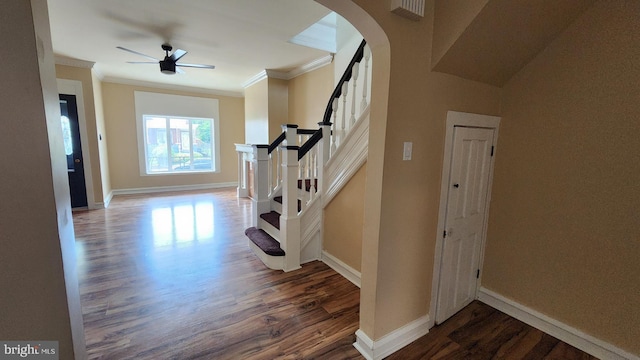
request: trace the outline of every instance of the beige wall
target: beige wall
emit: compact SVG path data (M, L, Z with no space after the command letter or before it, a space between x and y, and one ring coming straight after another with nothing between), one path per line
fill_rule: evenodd
M639 2L634 0L597 2L547 48L512 79L504 87L503 116L499 138L483 277L483 286L560 321L636 354L640 354L640 224L638 218L640 166L640 71Z
M0 340L53 340L59 342L60 359L86 358L75 258L75 249L67 173L60 121L60 111L46 1L3 1L0 5L0 28L6 48L12 50L3 52L0 73L3 83L0 103L3 113L3 130L0 136L0 169L0 240L2 247L0 254Z
M373 80L369 152L366 173L365 208L362 263L361 311L360 328L371 338L375 340L404 325L427 315L430 303L432 274L436 233L446 114L447 110L453 110L493 115L499 114L501 92L498 88L443 74L430 72L433 1L427 1L426 18L417 22L407 20L389 12L388 3L356 0L356 4L374 19L373 23L355 9L350 13L338 12L357 27L372 46L373 60ZM403 141L413 141L413 161L402 161ZM339 1L322 1L332 9L344 9L349 6ZM379 34L376 23L385 31L388 43ZM388 93L384 90L388 80Z
M269 143L269 133L268 108L269 104L268 99L268 80L266 78L246 88L245 89L244 107L245 113L244 125L245 127L245 143L250 144L265 144Z
M332 63L312 71L301 75L293 79L289 80L289 121L294 124L298 124L301 128L318 129L318 122L321 122L330 96L333 91L334 64Z
M83 147L88 145L91 156L90 161L92 166L91 173L93 182L94 196L95 203L102 203L105 197L108 192L104 192L104 178L102 162L104 147L100 146L98 139L98 130L97 123L98 115L102 120L102 111L97 111L96 106L101 100L100 94L95 93L96 87L99 87L99 83L95 84L98 79L94 77L90 68L83 68L61 65L55 65L57 78L80 81L82 85L85 112L86 126L89 144L82 144Z
M276 139L282 132L281 125L289 123L288 108L289 95L288 94L288 81L274 78L268 78L268 121L269 127L268 131L269 135L268 143L270 143Z
M237 182L237 154L233 143L242 143L244 139L244 99L242 98L148 88L144 87L103 82L102 88L105 122L111 185L114 190L121 189L131 189L168 186L201 185L221 183ZM220 172L211 174L187 174L156 176L141 176L139 167L137 137L134 100L134 91L141 91L199 97L214 98L219 100L220 159L221 163Z
M362 247L362 240L364 209L363 209L366 174L366 162L324 209L323 244L323 250L334 256L357 271L361 271Z

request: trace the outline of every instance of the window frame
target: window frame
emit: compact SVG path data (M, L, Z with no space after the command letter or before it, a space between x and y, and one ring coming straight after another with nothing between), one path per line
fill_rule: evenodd
M139 171L140 176L148 177L161 176L215 174L221 172L220 150L219 109L219 103L217 99L157 93L134 91L136 119ZM152 116L170 119L212 119L211 129L212 133L212 160L213 170L196 170L152 172L147 171L147 137L144 116ZM170 120L166 120L169 126Z
M202 173L215 173L218 167L218 163L215 155L216 153L215 119L211 118L170 116L166 115L144 114L142 117L143 126L144 146L145 175L168 175ZM189 153L189 161L192 162L196 159L194 156L194 121L210 121L211 141L210 147L211 157L212 169L192 169L177 171L169 168L169 162L171 158L171 152L174 144L171 139L172 133L171 120L184 120L188 121ZM158 142L166 146L168 164L166 171L151 171L149 168L149 154L148 150L149 142L149 128L147 128L147 121L152 120L164 119L165 126L162 132L164 140Z

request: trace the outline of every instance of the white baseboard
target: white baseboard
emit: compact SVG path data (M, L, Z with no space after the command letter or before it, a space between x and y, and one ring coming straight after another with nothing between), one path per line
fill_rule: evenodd
M640 360L640 357L627 352L611 344L596 338L568 325L547 316L485 288L481 287L478 293L478 299L483 302L509 315L558 339L583 351L601 359L624 360Z
M102 208L106 209L109 205L114 195L114 192L112 191L110 191L106 198L105 198L103 203L101 204L101 208Z
M361 286L361 273L327 252L322 250L322 261L334 270L354 284L360 288Z
M204 184L190 185L168 186L151 187L141 188L117 189L112 189L112 195L123 195L140 194L153 193L164 192L185 191L202 190L222 188L233 187L237 187L237 182L229 182L225 183L220 183Z
M388 356L428 333L429 329L429 316L426 315L384 336L376 341L371 340L361 329L356 331L356 342L352 345L368 360L378 360Z

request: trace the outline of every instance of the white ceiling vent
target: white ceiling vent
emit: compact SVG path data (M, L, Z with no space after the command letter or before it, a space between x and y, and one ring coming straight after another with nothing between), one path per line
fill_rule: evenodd
M425 0L391 0L391 11L398 15L402 16L411 20L418 21L424 16Z

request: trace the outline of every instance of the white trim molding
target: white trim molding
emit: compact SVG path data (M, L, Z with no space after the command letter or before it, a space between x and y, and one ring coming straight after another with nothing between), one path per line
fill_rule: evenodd
M327 252L323 251L321 260L327 265L351 282L359 288L361 287L361 273L348 265L339 259Z
M95 62L88 61L72 58L67 57L59 55L54 55L55 63L55 64L74 67L91 69L95 66Z
M368 360L378 360L388 356L428 333L429 331L429 315L426 315L400 328L395 330L376 341L371 340L361 329L356 331L356 342L352 345Z
M139 188L117 189L113 189L111 193L112 196L119 195L143 194L163 192L189 191L198 190L216 189L220 188L237 187L237 182L226 182L224 183L201 184L191 185L167 186L151 187Z
M241 92L222 90L193 87L170 84L164 84L141 80L127 79L111 76L103 76L101 75L97 65L93 69L96 73L97 76L101 77L102 82L127 85L138 87L152 88L154 91L160 89L180 91L218 96L238 97L243 98L244 94Z
M106 209L109 205L114 195L113 191L110 191L107 195L102 204L101 204L103 209L104 208Z
M299 67L295 68L287 73L288 80L292 79L296 77L320 68L332 63L333 59L333 54L330 54L312 61Z
M267 69L263 70L246 80L241 86L245 89L269 77L285 80L290 80L296 77L315 70L332 63L333 59L333 54L329 54L286 72Z
M556 337L560 340L600 359L623 360L640 360L639 357L602 340L596 338L568 325L536 311L481 286L478 293L478 300L552 336Z

